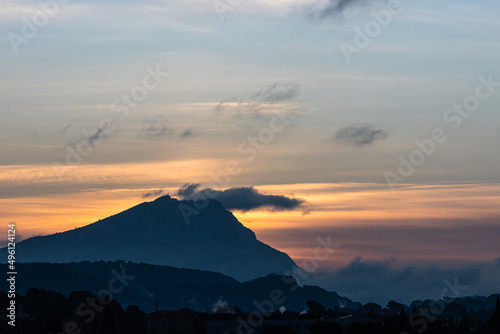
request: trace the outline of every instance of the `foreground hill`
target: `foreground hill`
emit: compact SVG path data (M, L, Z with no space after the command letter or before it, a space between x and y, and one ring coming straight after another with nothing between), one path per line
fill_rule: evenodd
M209 312L220 303L236 305L246 312L256 311L256 304L271 299L272 291L279 290L283 295L279 297L280 303L274 305L277 309L282 306L289 310L300 311L304 309L307 301L313 299L330 308L338 306L353 307L359 305L333 292L311 286L299 287L293 278L274 274L246 282L241 283L230 277L214 272L177 268L172 267L119 261L109 262L99 261L61 264L41 263L26 263L17 265L18 276L16 284L17 292L23 295L31 288L41 289L59 292L67 296L72 291L88 291L95 294L104 289L110 290L110 281L113 280L112 286L120 291L111 296L123 305L138 305L147 312L153 311L157 300L161 310L176 310L186 307L203 312ZM0 282L0 290L8 291L7 280ZM116 275L125 277L126 285L122 290L122 284ZM7 271L6 265L0 265L1 270Z

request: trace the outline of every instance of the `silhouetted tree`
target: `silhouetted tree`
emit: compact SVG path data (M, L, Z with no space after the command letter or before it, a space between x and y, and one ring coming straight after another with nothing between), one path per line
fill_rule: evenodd
M140 334L147 333L148 329L148 316L136 305L129 305L126 310L126 334Z
M20 299L24 311L28 314L33 315L36 319L41 320L55 319L55 320L59 321L66 317L71 316L73 312L73 308L69 300L62 294L51 291L46 291L42 289L29 289L25 297Z
M286 326L272 326L268 328L261 331L260 333L263 334L299 334L296 331Z
M407 329L408 325L408 318L406 315L404 306L402 307L401 308L399 318L400 318L399 323L400 321L399 325L401 329Z
M306 304L308 308L308 314L317 317L321 317L323 312L325 309L325 307L319 303L313 300L308 300Z
M59 320L53 317L48 318L50 319L44 319L43 323L44 323L42 331L44 333L50 333L48 334L56 333L60 333L62 330L61 324ZM42 323L42 321L39 322Z
M389 301L387 305L387 307L393 315L394 314L399 314L402 308L403 310L405 305L404 305L395 301Z
M330 321L325 322L321 321L319 321L310 327L310 333L313 334L343 334L343 331L341 325L337 323L333 323Z
M500 300L497 296L496 303L496 307L494 316L496 321L495 322L499 324L500 324Z
M352 324L348 331L349 334L365 334L364 331L362 324L358 323L360 322L355 322L357 323Z
M334 319L338 317L338 313L335 311L331 309L326 309L328 310L323 311L323 316L328 319Z
M10 300L6 292L0 290L0 308L4 310L5 309L9 306Z
M87 298L91 298L92 296L91 292L85 291L72 291L68 296L68 298L73 307L77 307L82 303L86 304L87 302Z
M468 314L465 314L464 319L464 333L466 334L470 334L470 324L469 319L467 315Z
M368 303L363 306L363 311L366 315L370 317L374 317L378 315L382 309L383 308L379 305L375 303Z
M282 318L287 319L295 319L299 317L299 314L296 312L288 310L286 310L286 311L282 313Z
M102 326L103 332L108 334L112 334L116 333L115 322L112 311L112 302L114 301L109 302L109 296L106 296L106 303L110 303L109 304L104 306L104 308L102 312Z

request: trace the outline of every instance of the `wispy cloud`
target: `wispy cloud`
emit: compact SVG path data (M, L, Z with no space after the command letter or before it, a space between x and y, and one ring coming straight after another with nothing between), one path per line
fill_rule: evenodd
M181 141L185 139L189 138L195 135L195 131L194 128L189 128L181 131L178 136Z
M157 117L145 119L144 118L143 123L146 125L140 130L147 135L145 136L154 137L159 137L164 136L171 132L171 130L168 126L168 122L166 118L161 116Z
M71 123L67 125L66 125L61 132L64 134L66 134L68 129L72 127L73 124Z
M198 190L201 185L200 183L195 183L187 184L187 183L180 187L176 193L176 195L183 199L191 199L195 194Z
M246 115L251 115L256 116L267 110L272 109L275 104L289 103L299 97L300 93L300 85L292 83L287 83L278 81L247 96L234 97L221 102L215 107L215 111L221 113L229 113L236 117L240 117Z
M94 133L92 134L87 134L87 138L85 139L81 139L77 141L73 141L65 144L67 145L64 146L73 146L83 142L87 141L89 145L93 147L98 146L99 146L103 139L109 136L105 134L105 132L106 128L101 128L101 127L97 129L96 129ZM68 129L73 125L69 124L63 129L63 133L66 133Z
M164 190L160 189L156 190L153 190L142 194L142 198L155 198L160 196L164 194L165 194Z
M94 143L98 140L100 140L104 138L104 132L103 134L104 128L98 128L94 134L88 137L88 140L91 145L94 146Z
M376 1L377 0L328 0L328 1L306 6L307 11L309 16L321 19L323 19L328 17L337 16L341 14L346 10L352 7L357 6L362 6L368 3Z
M330 141L338 142L359 147L368 146L372 144L378 140L385 140L388 136L386 132L382 129L378 128L371 124L354 124L337 130L336 133L330 138L325 140Z
M188 138L192 137L196 134L196 130L193 127L183 128L171 126L166 118L162 116L158 116L152 118L144 119L143 122L145 124L140 131L147 137L151 139L156 139L164 137L178 138L180 142Z
M264 102L286 102L292 100L300 95L300 86L296 84L285 83L277 82L252 94L247 100L253 101Z

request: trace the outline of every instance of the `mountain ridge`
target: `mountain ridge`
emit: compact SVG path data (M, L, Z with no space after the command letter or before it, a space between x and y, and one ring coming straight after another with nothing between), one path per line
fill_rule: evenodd
M25 263L17 264L20 274L16 283L17 293L24 295L31 289L39 289L58 292L67 296L72 292L88 291L94 294L107 290L116 273L127 275L126 286L121 287L118 282L114 282L117 293L111 292L113 298L125 305L138 305L147 312L153 312L156 300L162 310L177 310L185 307L204 312L211 312L214 304L219 300L226 302L230 305L236 305L246 312L255 311L255 301L263 301L269 299L272 291L281 290L286 297L282 305L289 309L300 311L305 307L307 300L314 299L331 308L339 305L339 300L354 308L360 305L338 294L317 287L305 286L300 287L294 277L271 274L241 283L228 276L214 272L122 261L85 261L76 263ZM1 281L0 290L8 291L8 281ZM7 264L1 264L0 267L6 270Z
M45 236L29 238L18 243L16 261L27 263L40 262L63 263L86 261L107 261L122 260L219 272L243 281L273 273L280 274L298 267L286 253L277 250L257 239L254 232L242 225L230 211L224 209L221 203L212 199L208 201L204 209L198 211L196 202L190 200L180 201L167 195L150 202L144 202L126 210L93 223L76 229ZM188 224L180 210L179 205L199 212L195 215L191 215ZM0 252L6 252L5 248Z

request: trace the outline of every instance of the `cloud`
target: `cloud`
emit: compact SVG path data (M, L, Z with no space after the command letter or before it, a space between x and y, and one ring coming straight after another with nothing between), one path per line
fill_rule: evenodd
M310 5L306 7L310 13L309 16L317 17L321 19L342 14L346 10L352 7L357 6L365 5L366 3L373 2L373 0L329 0L324 4L318 4Z
M289 84L277 82L252 94L247 100L253 101L266 102L286 102L292 100L300 95L300 86L296 84Z
M149 119L144 119L143 122L147 125L140 130L145 133L147 136L154 137L160 137L166 135L171 132L171 129L167 126L168 124L166 118L159 116L161 117L157 117Z
M373 125L369 124L355 124L339 129L334 135L334 136L326 140L339 142L360 147L367 146L378 140L384 140L387 138L387 134L384 130L377 128Z
M185 183L181 188L180 187L176 193L176 195L183 199L191 199L197 191L201 185L200 183L190 184Z
M153 139L157 138L170 136L174 137L178 137L180 141L182 141L195 135L195 128L186 128L184 129L172 126L170 126L166 118L162 116L155 117L142 120L145 125L141 130L142 133L146 135L146 137Z
M300 85L278 81L245 97L234 97L219 103L214 109L216 112L229 114L236 118L248 116L255 118L271 111L279 104L283 109L283 104L292 102L294 100L300 95Z
M67 125L66 125L62 131L63 134L66 134L68 129L71 128L73 124L71 123Z
M103 131L107 128L105 127L101 128L100 126L95 132L95 133L91 135L87 135L87 138L67 143L65 146L72 146L77 145L86 141L88 142L90 146L94 147L99 145L103 139L107 137ZM69 124L63 129L63 133L66 133L68 129L73 125Z
M177 191L176 195L182 199L196 199L196 196L201 193L206 197L216 199L228 210L239 210L244 212L259 209L267 209L273 211L283 211L294 210L300 208L304 205L305 200L278 195L270 195L262 194L252 187L246 187L232 188L224 190L216 190L209 188L200 189L200 184L185 184Z
M349 264L332 272L321 274L312 278L307 284L317 284L327 289L333 289L337 292L351 299L363 302L375 302L382 305L386 304L390 298L397 296L399 302L408 303L414 300L431 299L441 299L441 292L446 288L446 297L460 297L474 295L487 295L500 292L500 258L490 262L477 262L472 264L446 268L441 266L431 265L412 265L398 266L395 259L381 260L363 259L357 256ZM459 295L454 295L454 291L448 287L454 284L455 280L464 288L459 290Z
M142 198L154 198L159 196L163 194L164 194L164 190L158 189L159 190L154 190L147 192L142 195Z
M195 133L193 128L187 128L189 129L182 130L180 134L178 135L181 141L187 138L194 136Z
M105 128L98 128L94 135L88 137L88 140L91 145L94 146L94 142L97 140L100 140L104 138L104 134L103 132Z

